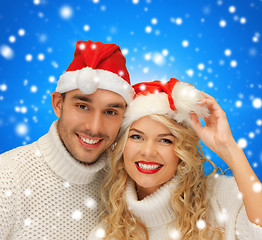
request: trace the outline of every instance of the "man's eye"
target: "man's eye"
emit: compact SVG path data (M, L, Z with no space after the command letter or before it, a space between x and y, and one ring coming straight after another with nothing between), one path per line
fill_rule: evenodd
M79 105L77 106L81 109L85 109L84 110L88 109L88 106L84 105Z
M170 144L174 143L169 139L161 139L161 142Z
M130 135L129 138L139 140L143 138L141 136L137 134L132 134L134 135Z
M104 112L108 115L114 115L118 114L114 111L112 110L108 110Z

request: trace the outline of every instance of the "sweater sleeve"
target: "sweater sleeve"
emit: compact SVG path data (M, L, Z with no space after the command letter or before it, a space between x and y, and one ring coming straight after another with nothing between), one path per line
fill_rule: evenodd
M239 240L251 240L249 239L256 240L261 240L262 238L262 227L250 222L247 216L244 205L241 208L236 221L236 230L237 236Z
M12 154L13 155L11 151L10 151L0 155L0 239L4 239L2 240L9 239L10 235L15 223L16 209L16 186L14 170L14 163L11 158Z
M262 240L262 228L259 226L250 222L247 216L243 202L241 196L234 178L225 176L217 176L209 181L209 185L212 189L211 200L211 206L217 223L225 228L225 239L228 240L234 239L241 240Z

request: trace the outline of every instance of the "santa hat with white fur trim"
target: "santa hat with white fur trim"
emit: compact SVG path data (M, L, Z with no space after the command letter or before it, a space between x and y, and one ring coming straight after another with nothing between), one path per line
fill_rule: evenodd
M190 126L190 117L189 113L193 112L197 114L198 117L204 118L209 116L208 109L206 105L202 106L196 104L204 98L200 92L191 85L180 81L174 78L172 78L167 82L156 81L152 82L144 82L133 85L133 87L136 93L135 98L129 105L126 110L122 125L121 131L123 131L135 121L145 116L152 114L157 114L164 115L186 126Z
M118 46L114 44L106 44L99 42L93 42L89 40L87 41L78 41L76 44L76 49L74 54L74 58L64 74L60 76L60 78L57 83L56 91L62 93L76 89L80 89L84 94L93 94L98 88L112 91L122 96L128 104L133 99L134 91L130 84L129 74L126 67L126 60Z

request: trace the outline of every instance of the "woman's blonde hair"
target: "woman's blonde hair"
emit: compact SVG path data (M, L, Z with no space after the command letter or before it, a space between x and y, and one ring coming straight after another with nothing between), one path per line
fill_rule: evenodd
M222 239L223 233L223 229L212 226L208 223L207 216L207 206L208 202L207 195L207 178L204 174L202 163L206 161L210 162L214 168L213 172L209 176L214 175L217 170L216 166L204 156L199 142L199 138L194 131L190 128L177 123L177 122L162 115L155 115L148 115L155 120L165 125L176 138L174 149L175 152L180 159L176 174L178 181L176 188L172 192L170 201L176 217L170 225L178 230L182 239L213 239L215 235L217 239ZM130 126L118 141L115 146L112 152L112 158L111 163L102 192L102 197L105 211L103 218L108 224L105 239L126 240L137 239L148 239L148 233L144 224L135 216L130 212L124 197L124 193L127 183L128 175L124 168L123 155L123 151L128 137ZM196 221L201 220L206 221L206 227L202 229L197 228Z

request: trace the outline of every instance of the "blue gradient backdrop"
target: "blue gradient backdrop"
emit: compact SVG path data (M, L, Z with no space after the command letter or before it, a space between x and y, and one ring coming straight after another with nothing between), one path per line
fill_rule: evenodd
M209 0L198 1L192 0L126 0L118 1L92 0L65 1L37 0L0 1L0 134L0 153L25 144L31 143L47 132L50 125L56 118L53 112L50 97L56 86L56 82L72 60L76 40L91 40L118 44L127 58L127 63L132 82L158 80L168 80L171 76L193 84L198 88L215 97L227 114L231 127L233 135L246 154L252 167L262 181L262 172L261 130L262 122L261 107L262 27L262 0L235 1ZM208 149L204 148L205 154L213 161L224 170L228 167L220 158ZM205 165L205 172L211 171L210 165Z

